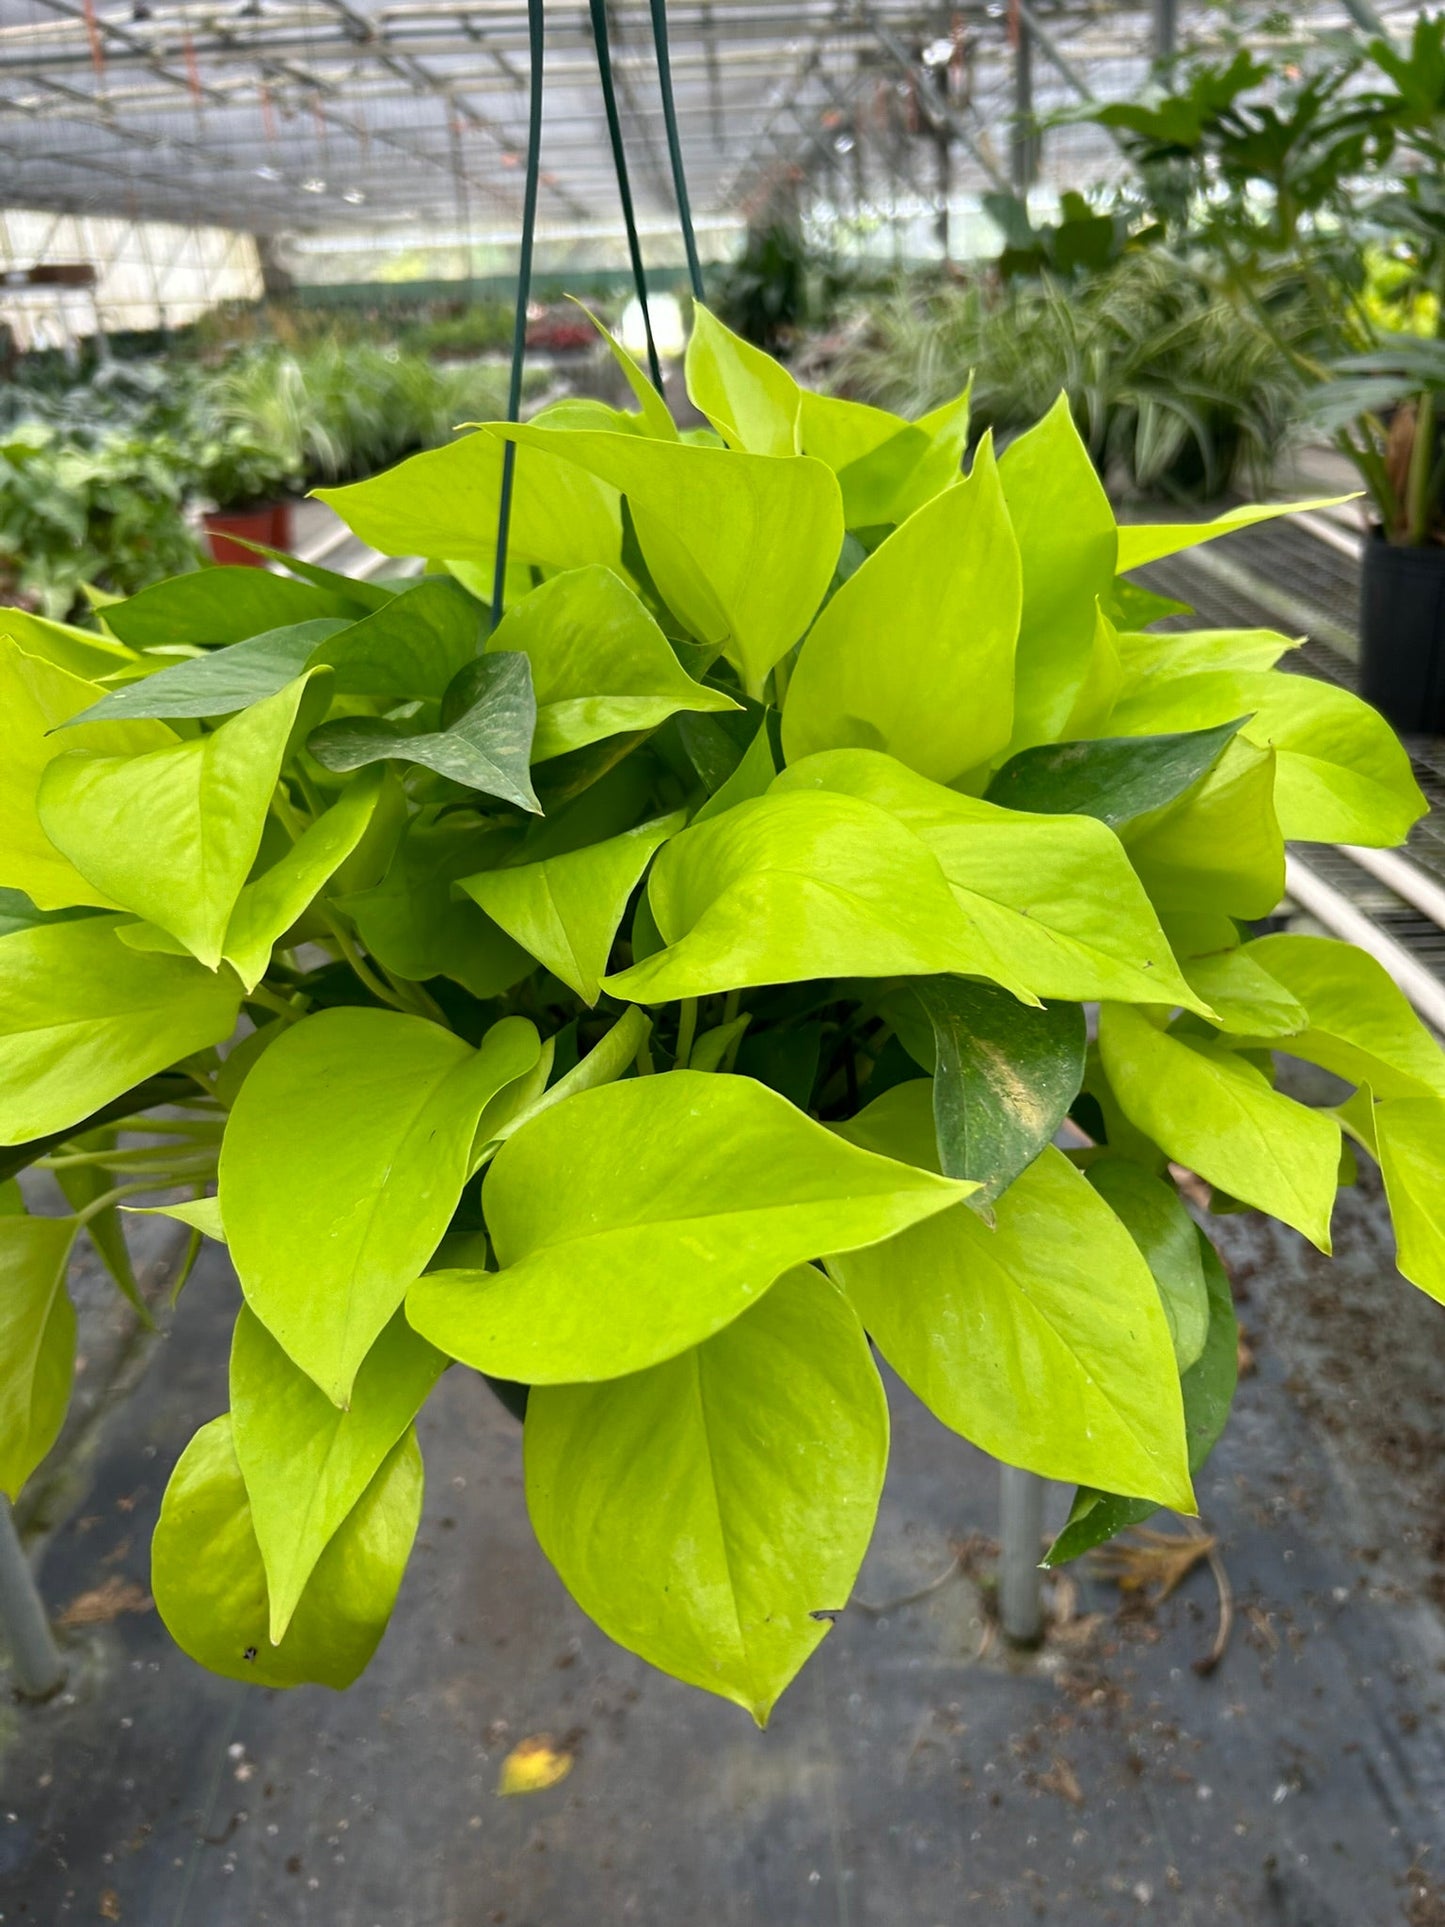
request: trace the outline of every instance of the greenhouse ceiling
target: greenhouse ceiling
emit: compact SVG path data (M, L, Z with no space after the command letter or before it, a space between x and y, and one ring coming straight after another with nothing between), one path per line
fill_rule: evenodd
M528 83L526 4L517 0L0 0L0 205L221 225L265 236L451 228L480 240L514 233L520 220ZM784 188L864 208L1037 178L1081 186L1109 174L1112 149L1098 129L1057 129L1038 153L1018 138L1019 112L1047 113L1090 94L1111 98L1139 92L1158 48L1207 33L1220 10L1165 0L1130 7L1080 0L980 0L937 6L914 0L673 0L668 10L678 114L694 205L702 220L746 216ZM556 236L615 230L619 211L586 4L548 0L541 227ZM608 14L634 190L644 232L675 220L647 0L610 0ZM1293 33L1341 31L1370 11L1369 0L1322 0L1291 15Z

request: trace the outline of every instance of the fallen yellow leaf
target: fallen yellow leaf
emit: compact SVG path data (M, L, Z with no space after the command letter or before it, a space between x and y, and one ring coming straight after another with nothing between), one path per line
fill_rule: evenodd
M556 1785L567 1776L573 1764L573 1754L555 1744L550 1735L538 1733L523 1740L504 1758L499 1776L498 1793L505 1796L535 1793Z

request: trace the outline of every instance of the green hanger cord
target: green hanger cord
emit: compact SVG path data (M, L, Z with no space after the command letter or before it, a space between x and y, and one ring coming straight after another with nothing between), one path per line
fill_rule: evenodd
M700 302L704 300L704 285L694 232L679 136L671 73L665 0L651 0L651 14L669 157L693 296Z
M523 214L507 416L509 423L519 421L539 182L542 123L544 41L543 0L528 0L530 63L530 94L529 127ZM502 619L511 505L516 459L516 444L509 440L504 446L491 617L493 629Z
M644 324L648 362L652 381L659 394L666 394L653 333L644 268L636 226L611 63L606 0L589 0L595 47L616 177L626 232L634 285Z

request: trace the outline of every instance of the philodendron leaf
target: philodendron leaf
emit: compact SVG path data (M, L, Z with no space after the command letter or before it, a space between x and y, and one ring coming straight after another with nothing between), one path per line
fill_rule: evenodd
M953 899L935 856L903 825L865 800L831 793L780 794L776 791L684 830L664 846L651 872L648 901L667 947L603 983L612 995L649 1004L752 985L796 982L820 977L981 974L1019 990L1019 975Z
M483 608L459 583L447 576L432 575L387 601L382 607L334 635L318 649L315 660L330 665L336 673L336 688L343 693L439 699L460 669L480 653L485 632Z
M694 680L683 668L665 635L639 599L612 570L600 566L571 571L551 578L510 609L487 643L487 651L516 651L530 660L537 707L536 732L531 746L532 760L538 763L620 733L651 729L678 712L730 711L739 707L731 698Z
M84 680L102 678L134 667L138 660L136 652L110 637L66 623L51 620L13 606L6 606L0 619L0 632L28 655L42 659Z
M1264 671L1273 669L1283 655L1302 644L1304 637L1291 638L1269 630L1206 630L1185 632L1147 633L1124 626L1116 635L1123 675L1123 695L1155 680L1217 670Z
M852 1148L759 1083L731 1075L675 1071L582 1091L533 1118L504 1145L485 1182L482 1202L500 1271L440 1271L420 1278L407 1295L407 1317L442 1350L497 1377L535 1385L614 1378L659 1363L703 1341L736 1317L786 1270L830 1250L871 1243L946 1207L970 1188Z
M117 941L115 917L98 917L22 930L0 940L0 1144L18 1144L77 1124L158 1071L228 1037L235 1026L241 986L227 969L213 974L191 959L137 954Z
M729 775L694 814L692 821L698 823L722 814L740 803L765 794L777 774L770 734L769 717L765 714L751 742Z
M1107 592L1115 572L1117 537L1113 513L1089 455L1073 423L1066 395L1061 394L1044 419L1010 443L999 463L1000 479L1022 562L1023 604L1018 640L1012 744L1019 750L1061 735L1087 678L1095 640L1097 600Z
M1130 860L1160 913L1215 913L1244 920L1270 915L1283 896L1285 876L1284 840L1275 811L1276 755L1235 736L1202 781L1165 809L1124 825L1121 835Z
M901 522L943 490L958 482L968 437L972 378L963 393L912 423L886 411L850 400L803 390L800 424L803 453L821 458L838 477L848 529L885 527Z
M362 841L382 790L382 771L373 769L346 786L332 807L318 816L284 855L266 871L242 888L225 930L224 954L249 991L255 988L269 964L274 944L293 924Z
M220 1215L219 1200L216 1196L205 1196L173 1204L149 1207L121 1205L120 1209L130 1215L158 1215L173 1219L222 1244L227 1243L224 1228Z
M325 1010L296 1025L262 1055L240 1088L222 1144L219 1197L232 1257L249 1306L291 1358L338 1406L347 1404L358 1369L446 1230L467 1176L474 1132L487 1101L538 1061L537 1031L527 1020L512 1016L492 1027L476 1051L452 1033L417 1017L363 1008Z
M392 556L424 555L493 563L502 483L502 444L489 433L472 433L435 450L421 453L364 482L314 491L364 542ZM614 567L620 562L622 534L617 489L565 459L561 436L555 434L545 444L519 450L509 526L509 557L514 565L538 565L553 571L599 563Z
M77 749L53 761L43 774L38 794L39 819L52 842L110 899L170 933L212 970L221 962L229 919L257 854L268 810L306 685L304 677L227 721L212 733L136 755L118 756Z
M1242 715L1241 738L1276 754L1275 806L1285 838L1388 846L1400 843L1428 806L1413 777L1407 754L1383 717L1349 691L1312 678L1278 673L1221 670L1143 684L1117 706L1108 721L1110 735L1146 735L1214 726Z
M36 789L48 764L78 745L97 752L130 755L176 741L165 725L153 722L87 725L77 737L62 733L62 726L92 703L100 692L97 686L44 659L27 655L9 638L0 634L0 851L0 883L23 892L43 911L82 905L115 908L115 904L59 851L43 830L36 809Z
M1355 499L1347 495L1281 504L1241 505L1209 521L1172 524L1126 524L1118 528L1117 570L1122 574L1223 535L1284 515L1300 512L1325 510Z
M1039 745L1013 756L993 777L986 792L987 800L1019 811L1093 816L1115 830L1140 815L1163 808L1190 789L1214 765L1242 724L1237 721L1206 730L1148 738L1099 739Z
M830 1614L846 1605L872 1531L888 1456L888 1409L862 1328L844 1296L818 1272L805 1266L786 1273L762 1301L708 1340L666 1363L597 1385L537 1386L528 1400L525 1445L528 1507L540 1543L577 1602L612 1639L676 1677L735 1701L763 1726L775 1701L828 1631Z
M1129 1120L1168 1155L1232 1196L1293 1226L1326 1253L1330 1248L1330 1223L1340 1155L1339 1125L1329 1113L1310 1109L1273 1090L1261 1073L1247 1060L1221 1046L1170 1036L1137 1009L1109 1004L1101 1012L1099 1034L1101 1061L1116 1099Z
M990 444L984 443L967 481L938 495L902 524L833 595L807 636L788 688L783 714L783 750L790 764L820 750L850 747L887 751L911 768L944 783L988 759L1008 742L1013 719L1013 663L1021 596L1018 554Z
M1049 1146L997 1200L995 1229L967 1208L949 1209L885 1243L828 1260L885 1359L943 1422L985 1450L1046 1477L1104 1484L1192 1512L1179 1384L1167 1322L1149 1269L1124 1227L1060 1152ZM841 1129L853 1142L930 1162L935 1156L929 1084L922 1080L893 1088Z
M266 1572L271 1642L281 1642L320 1557L412 1422L448 1361L415 1333L399 1311L373 1344L357 1375L348 1409L339 1410L293 1363L250 1310L243 1306L236 1323L230 1362L231 1421L234 1450L244 1478L254 1532Z
M1279 1048L1290 1048L1281 1041L1307 1029L1308 1017L1304 1006L1264 966L1251 946L1230 948L1190 958L1182 966L1191 985L1215 1012L1221 1029L1234 1034L1276 1041Z
M864 800L895 817L936 859L977 941L998 960L994 967L976 963L963 969L1039 996L1079 1000L1109 997L1138 1002L1174 1001L1209 1015L1183 978L1153 909L1114 833L1089 817L1028 815L931 783L889 757L865 750L822 753L790 767L774 784L773 795L815 791ZM907 902L907 891L894 885L894 903Z
M270 1688L319 1683L339 1690L353 1683L369 1662L390 1618L420 1518L423 1489L422 1457L411 1428L398 1440L319 1557L279 1644L271 1641L266 1575L228 1416L221 1416L195 1433L170 1478L152 1543L151 1586L162 1621L181 1650L214 1673Z
M67 1264L77 1230L75 1219L27 1216L11 1212L0 1215L0 1491L13 1499L56 1441L69 1403L76 1344L76 1316L65 1287Z
M1299 1034L1280 1039L1277 1048L1326 1068L1351 1082L1368 1084L1378 1098L1413 1097L1428 1092L1445 1099L1445 1055L1383 966L1362 950L1330 938L1288 933L1255 940L1244 952L1303 1007L1306 1021L1297 1027Z
M320 587L246 565L204 568L169 578L105 609L106 626L125 643L138 650L177 645L214 647L237 643L265 632L331 617L353 619L360 612L348 582L345 591Z
M685 376L689 398L730 448L767 456L792 456L799 453L800 388L780 363L730 330L697 301L692 308L693 323L685 354Z
M1209 1303L1196 1228L1172 1184L1147 1172L1126 1158L1110 1155L1091 1163L1086 1173L1089 1182L1123 1223L1149 1265L1161 1297L1180 1375L1186 1374L1203 1353L1210 1321Z
M1237 1378L1238 1330L1228 1278L1209 1240L1195 1227L1195 1232L1209 1304L1208 1332L1202 1353L1181 1379L1190 1472L1198 1476L1223 1431L1233 1401ZM1068 1520L1042 1562L1051 1568L1072 1559L1152 1516L1154 1504L1083 1486L1076 1495Z
M381 717L346 717L327 722L309 736L308 749L324 767L342 774L388 758L424 766L467 787L540 814L528 771L536 711L529 664L524 655L513 652L486 657L477 663L473 699L463 714L446 729L410 735L403 725Z
M1434 1299L1445 1305L1445 1101L1438 1095L1392 1095L1377 1101L1369 1086L1364 1084L1340 1109L1340 1118L1355 1139L1365 1145L1380 1167L1397 1244L1396 1262L1401 1274Z
M682 812L642 824L615 837L533 863L490 870L460 880L460 886L506 933L591 1006L597 1001L612 944L628 900L656 850L684 824Z
M451 814L436 821L414 819L402 837L385 876L373 888L336 899L339 907L354 921L366 949L390 971L413 982L444 975L465 986L477 999L490 999L512 987L535 968L534 960L467 898L452 894L457 879L500 857L513 841L507 831L480 825L475 817Z
M975 1180L981 1187L970 1200L976 1209L991 1205L1051 1140L1081 1087L1085 1067L1086 1031L1082 1008L1065 1002L1038 1009L1026 1007L997 986L953 978L920 979L912 988L932 1027L935 1049L933 1112L940 1167L947 1176Z
M530 450L543 450L604 480L626 495L648 567L662 596L698 639L724 649L742 673L749 693L758 697L770 669L807 628L829 583L844 532L836 480L822 464L804 457L777 458L619 434L551 429L543 425L492 424L492 432Z
M276 694L295 681L324 641L350 626L346 618L327 617L268 631L196 657L189 657L106 694L70 720L70 727L83 722L152 718L209 717L229 715Z
M598 333L639 404L639 415L633 418L639 430L659 439L674 441L678 439L678 431L664 396L659 392L628 350L621 344L599 317L574 297L569 296Z

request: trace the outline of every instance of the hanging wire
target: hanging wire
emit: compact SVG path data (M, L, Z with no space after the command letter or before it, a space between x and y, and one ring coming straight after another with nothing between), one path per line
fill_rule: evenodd
M544 35L543 0L528 0L530 63L530 97L527 160L507 420L514 423L519 421L539 182L542 129ZM516 459L516 444L509 439L504 445L491 617L494 629L502 619L510 518Z
M665 0L651 0L651 17L670 162L693 295L698 302L704 301L704 286L693 226L680 143L671 74Z
M652 327L644 267L636 225L611 63L606 0L589 0L594 41L618 188L626 232L634 285L643 320L651 379L659 394L666 395Z

